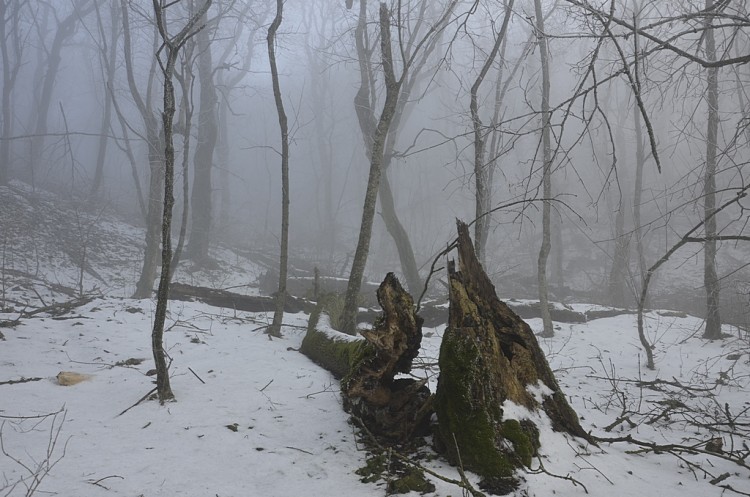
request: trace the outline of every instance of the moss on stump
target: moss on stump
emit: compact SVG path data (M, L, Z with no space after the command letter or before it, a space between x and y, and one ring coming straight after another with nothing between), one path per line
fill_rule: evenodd
M483 487L495 493L509 492L516 488L515 469L524 466L529 466L540 445L538 430L531 421L505 418L502 407L507 400L530 410L542 410L548 415L554 429L588 439L588 435L581 428L576 414L568 404L558 385L535 336L527 324L498 299L494 287L476 258L467 225L458 221L458 249L459 271L451 260L448 265L450 296L449 322L442 340L439 359L440 373L434 404L438 419L437 444L453 464L459 464L483 477ZM528 387L540 387L549 394L540 404Z

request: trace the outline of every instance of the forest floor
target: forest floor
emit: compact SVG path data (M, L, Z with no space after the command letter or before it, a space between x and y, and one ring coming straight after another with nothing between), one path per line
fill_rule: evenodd
M162 406L144 398L152 390L150 336L155 304L152 300L135 300L125 297L137 271L139 230L111 217L80 214L77 226L100 246L87 252L93 261L109 257L114 263L97 265L80 280L80 255L61 253L55 239L59 224L52 222L24 231L22 218L17 232L4 225L0 359L0 496L49 495L69 496L190 497L385 495L388 471L377 482L363 483L355 471L367 465L368 446L342 412L338 382L297 351L306 329L306 314L286 314L282 339L269 340L263 332L272 314L239 312L196 302L171 302L165 335L176 402ZM661 497L750 495L750 338L746 331L725 326L726 340L709 342L700 339L703 323L697 317L655 310L646 314L647 333L655 345L656 371L645 369L632 313L575 324L556 323L556 337L539 341L584 428L601 437L630 437L651 446L621 442L590 445L552 431L545 419L534 419L541 428L541 449L516 496L657 496ZM214 253L220 268L212 272L186 271L177 280L219 288L237 288L252 294L262 268L223 248ZM434 392L438 372L435 365L444 326L427 328L415 375L427 378ZM439 475L458 480L458 471L431 454L428 440L421 463ZM44 305L77 298L77 287L94 300L58 313L55 308L38 312ZM461 488L429 476L436 488L434 496L462 496ZM507 404L506 415L535 416ZM60 372L78 373L83 381L63 387L71 377ZM23 197L6 193L23 213ZM573 310L584 312L593 306L573 304ZM539 332L541 321L530 318L531 328ZM113 241L107 230L123 235Z

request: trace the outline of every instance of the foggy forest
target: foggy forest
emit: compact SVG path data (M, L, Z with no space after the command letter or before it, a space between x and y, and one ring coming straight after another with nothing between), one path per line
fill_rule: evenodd
M0 244L0 496L71 495L427 495L750 495L750 179L750 4L741 0L0 0Z

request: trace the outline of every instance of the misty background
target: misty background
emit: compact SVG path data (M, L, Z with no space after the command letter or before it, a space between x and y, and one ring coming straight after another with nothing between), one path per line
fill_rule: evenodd
M647 270L687 235L697 238L681 247L653 277L648 304L706 315L706 241L716 244L715 266L721 289L722 322L747 327L750 280L746 199L750 133L748 100L750 25L746 1L618 1L599 6L577 1L541 2L545 32L540 32L534 1L387 1L396 73L403 74L410 53L418 55L407 76L414 81L399 102L400 118L387 137L385 179L391 188L395 215L407 236L422 283L437 255L455 238L455 218L470 221L497 207L487 218L484 266L503 298L539 298L537 270L543 236L542 205L551 205L548 275L551 301L581 301L635 308ZM52 192L91 213L112 212L147 232L150 183L164 156L161 121L163 74L155 56L161 45L150 2L143 0L0 0L3 81L0 186ZM177 239L185 203L183 164L187 165L190 202L185 251L180 265L211 268L211 249L223 244L278 258L281 221L280 138L265 39L277 5L265 0L214 0L199 30L181 50L175 70L175 198L173 234ZM355 101L365 78L371 90L366 97L378 119L386 99L377 1L287 0L275 44L281 93L289 120L290 254L292 268L317 266L323 274L347 279L357 243L371 159ZM381 198L377 206L365 278L379 282L387 271L405 274ZM550 77L551 198L544 196L544 166L541 43L547 48ZM186 0L169 6L168 27L176 32L201 1ZM706 233L706 180L715 182L715 208L738 199L717 214L714 232ZM482 211L476 201L478 169L492 193ZM4 225L3 254L12 254L17 232ZM131 260L132 286L123 293L134 292L142 261ZM431 279L431 294L445 294L440 272ZM644 27L643 34L607 18L609 14ZM710 113L710 74L715 74L717 105ZM475 123L485 144L477 170ZM471 92L476 86L478 116L471 116ZM716 139L711 138L710 115L716 116ZM729 61L712 69L699 61ZM474 85L490 57L481 85Z

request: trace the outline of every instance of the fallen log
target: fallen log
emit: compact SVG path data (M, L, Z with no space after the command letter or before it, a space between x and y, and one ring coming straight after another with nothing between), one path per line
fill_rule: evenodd
M432 397L424 381L405 378L394 379L397 374L409 372L420 347L422 336L422 319L416 315L412 297L403 289L393 273L389 273L377 291L377 298L383 312L371 329L361 331L362 339L355 339L329 328L325 319L318 320L319 314L311 316L310 325L300 351L341 379L341 390L345 409L373 435L386 442L404 442L427 430L430 416Z
M189 301L197 300L216 307L221 307L250 312L272 312L275 307L275 297L243 295L225 290L194 286L181 283L173 283L170 287L169 298L174 300ZM306 311L310 312L314 306L302 300L287 295L284 312L295 313Z
M448 326L444 334L439 357L440 374L434 404L438 419L437 442L450 461L482 476L482 488L496 494L511 493L518 485L513 473L519 466L529 466L539 447L539 431L531 419L517 414L506 416L506 412L543 411L550 418L553 429L589 440L589 436L580 425L577 416L562 393L530 327L497 297L494 287L476 258L467 225L458 221L458 271L453 260L448 263L450 308Z

